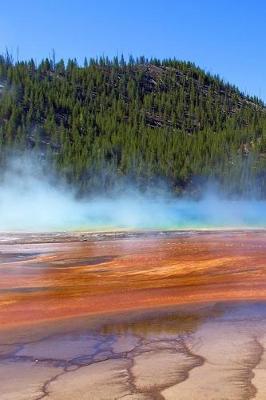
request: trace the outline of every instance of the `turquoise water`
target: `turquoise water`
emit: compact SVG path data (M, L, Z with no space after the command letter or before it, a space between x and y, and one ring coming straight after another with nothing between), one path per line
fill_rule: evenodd
M266 202L254 200L240 200L236 201L220 199L216 197L206 197L199 201L184 199L177 199L169 197L157 197L147 196L134 192L117 197L101 197L79 200L71 193L44 184L40 186L31 184L28 188L18 191L18 186L13 185L0 189L0 231L32 231L39 232L79 230L91 231L98 230L116 230L129 229L133 230L150 229L168 230L173 229L200 229L253 228L266 228Z
M32 231L39 232L83 230L87 231L100 230L112 230L127 229L131 230L154 229L164 230L179 229L266 228L266 202L255 200L226 200L216 193L214 189L208 191L205 197L199 201L182 198L176 199L166 190L160 189L156 195L151 193L143 194L135 188L128 186L120 189L120 195L104 196L95 196L85 199L77 199L74 188L72 190L61 182L55 181L44 175L37 161L29 157L24 159L16 158L12 160L0 183L0 231Z
M81 230L136 229L161 229L165 230L182 229L212 229L247 228L266 228L266 203L262 201L238 201L220 200L216 198L206 199L200 201L184 200L153 200L150 198L142 198L140 199L129 199L101 200L89 203L83 207L85 207L80 223L75 226Z
M88 223L84 225L90 227L96 227L100 225L108 227L140 228L159 229L192 229L242 227L255 227L262 228L266 227L266 203L257 201L220 201L217 199L207 199L200 201L185 200L157 201L153 202L148 200L143 200L136 203L119 201L114 203L103 203L87 211Z
M80 230L89 231L129 229L135 230L150 229L202 229L257 228L266 228L266 203L261 201L230 201L215 199L206 199L201 201L183 200L154 200L150 198L128 199L130 198L85 200L79 201L72 198L56 196L52 198L44 196L36 199L16 199L15 204L9 203L2 207L0 202L0 231L59 231Z

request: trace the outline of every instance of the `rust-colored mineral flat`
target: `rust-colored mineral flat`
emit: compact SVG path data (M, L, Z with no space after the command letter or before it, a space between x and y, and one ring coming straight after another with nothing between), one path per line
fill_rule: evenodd
M245 300L266 300L266 232L245 232L224 232L178 235L116 239L82 241L73 239L51 243L34 242L26 237L24 240L9 242L2 241L0 247L0 328L5 328L44 321L57 320L78 316L145 309L184 304L214 301Z

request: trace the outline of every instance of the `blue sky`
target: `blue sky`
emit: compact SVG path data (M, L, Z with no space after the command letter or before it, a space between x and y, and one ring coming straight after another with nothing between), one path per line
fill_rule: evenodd
M104 54L110 56L122 53L126 56L130 54L160 57L174 57L185 60L189 60L239 86L242 91L259 96L266 101L266 0L260 0L181 0L100 0L96 1L76 0L15 0L2 2L0 9L0 52L4 52L6 47L21 59L32 57L37 60L52 54L52 49L55 49L56 58L76 57L82 63L85 56L90 57Z

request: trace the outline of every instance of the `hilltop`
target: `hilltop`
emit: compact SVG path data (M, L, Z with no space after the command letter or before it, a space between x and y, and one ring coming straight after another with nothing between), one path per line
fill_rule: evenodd
M161 60L130 57L128 63L123 58L110 60L106 58L85 60L83 66L78 65L77 60L61 61L46 59L37 64L33 61L14 63L10 55L0 57L0 134L1 156L4 161L7 148L14 147L21 149L34 148L46 158L50 158L68 181L77 184L82 191L109 189L125 177L141 188L156 185L159 179L166 181L176 192L199 190L203 180L216 179L230 192L242 193L253 190L254 185L259 186L262 194L266 195L265 170L266 132L266 107L258 98L245 95L233 85L225 82L220 78L207 73L192 63L173 59Z

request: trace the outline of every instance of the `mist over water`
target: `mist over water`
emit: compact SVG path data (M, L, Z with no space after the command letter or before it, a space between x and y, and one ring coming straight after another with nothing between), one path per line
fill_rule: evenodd
M165 190L164 194L156 195L148 192L144 194L131 187L124 187L122 195L107 195L78 199L74 190L70 190L66 185L44 174L36 159L22 158L12 159L2 177L0 184L0 232L26 231L39 232L79 230L88 231L98 230L143 229L162 229L247 228L266 228L266 202L261 200L227 200L211 190L199 201L186 198L175 198Z

